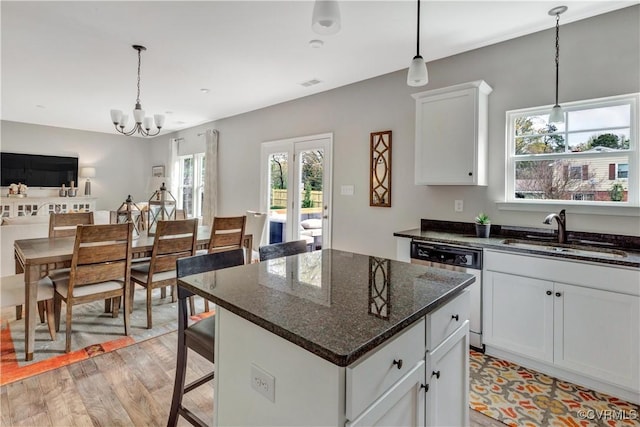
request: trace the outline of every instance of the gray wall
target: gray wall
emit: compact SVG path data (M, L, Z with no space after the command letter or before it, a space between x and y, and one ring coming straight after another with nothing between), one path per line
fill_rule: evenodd
M147 182L151 174L151 164L148 158L151 149L149 140L101 133L59 128L6 121L1 121L1 140L0 147L2 151L32 154L75 156L79 157L79 167L92 166L96 168L96 177L92 179L92 196L97 198L97 210L116 210L129 194L137 201L147 201L151 194L147 194ZM85 178L79 178L80 195L83 195Z
M546 212L500 211L494 202L504 200L505 111L515 109L552 104L554 99L554 29L541 32L429 63L430 84L422 88L408 88L404 70L301 99L221 120L158 138L152 156L155 162L166 163L167 145L170 137L183 137L188 144L198 143L196 134L208 128L220 130L219 161L220 165L219 214L232 214L259 207L260 143L266 141L329 132L334 132L333 224L333 247L389 257L395 256L394 231L418 227L420 218L425 218L471 222L479 211L486 211L496 224L548 227L541 224ZM483 78L494 89L489 99L489 185L485 187L445 186L414 186L413 179L415 104L410 94ZM561 31L561 67L560 102L566 102L636 92L640 91L640 6L632 7L562 26ZM368 180L369 132L393 130L393 208L371 208L368 202ZM640 235L639 217L619 216L611 215L569 214L568 229L632 235ZM338 189L345 184L355 184L355 196L341 196ZM464 199L464 213L455 213L453 209L455 199Z

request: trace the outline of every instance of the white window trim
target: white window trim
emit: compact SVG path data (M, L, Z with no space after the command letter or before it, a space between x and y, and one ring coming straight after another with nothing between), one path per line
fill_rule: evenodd
M629 170L628 182L636 188L629 188L628 202L598 202L563 200L517 200L514 196L515 162L516 158L511 155L514 142L514 117L529 113L533 114L548 107L538 107L507 111L506 115L505 156L505 191L502 200L496 202L496 207L501 210L543 212L555 207L565 208L569 213L604 215L627 216L640 216L640 190L638 186L640 182L640 162L638 105L640 105L640 93L622 95L561 104L565 111L578 110L587 105L594 105L611 106L629 102L631 107L630 140L629 151L620 152L620 156L628 156ZM537 155L535 159L558 158L556 154ZM590 157L589 153L584 153L580 156Z

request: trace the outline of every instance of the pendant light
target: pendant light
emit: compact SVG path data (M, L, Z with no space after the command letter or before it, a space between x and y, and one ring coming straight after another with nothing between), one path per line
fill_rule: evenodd
M142 108L140 100L140 85L141 63L141 52L147 48L140 45L133 45L132 48L137 51L138 58L137 79L137 95L135 107L133 112L135 123L130 130L125 130L128 120L128 115L123 115L122 110L111 110L111 119L115 127L116 131L127 136L137 133L143 136L155 136L159 134L164 123L165 119L164 115L156 114L153 118L149 117L145 117L145 112ZM150 131L154 122L157 129L155 132Z
M564 13L568 9L567 6L559 6L549 10L548 14L552 16L556 15L556 38L555 47L556 51L555 56L556 73L555 80L555 104L552 109L549 116L549 123L564 123L564 112L558 102L559 73L559 20L560 14Z
M424 59L420 54L419 43L420 45L420 0L417 0L417 30L416 53L409 67L407 79L407 84L414 87L423 86L428 83L428 73Z
M312 30L318 34L325 35L337 34L341 27L341 19L339 6L337 0L316 0L314 6L312 17Z

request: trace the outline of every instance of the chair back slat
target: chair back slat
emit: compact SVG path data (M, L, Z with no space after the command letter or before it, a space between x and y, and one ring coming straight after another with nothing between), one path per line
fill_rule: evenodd
M95 264L89 264L78 266L75 273L75 286L104 282L114 280L124 280L125 277L124 272L126 265L126 260L114 262Z
M224 250L237 249L242 249L246 225L246 216L238 216L236 217L214 217L211 227L211 234L209 244L209 252L211 253Z
M114 244L104 245L93 245L81 246L78 250L78 265L88 265L106 262L112 262L121 259L126 259L126 253L127 245L126 241L114 241Z
M262 246L259 249L260 262L271 259L294 255L306 252L307 250L307 244L305 240L298 240L289 242L278 243Z
M226 268L243 265L244 263L244 255L242 249L235 249L227 251L215 253L211 253L184 258L177 259L177 277L181 278L189 275Z
M154 272L161 272L175 270L176 268L176 261L181 258L185 257L189 257L194 254L190 251L183 251L185 252L180 252L156 257L154 268Z
M75 235L77 225L89 225L94 224L94 219L93 212L78 212L76 213L51 213L49 223L49 237L70 237Z
M78 225L76 235L71 267L69 285L69 293L73 294L73 287L112 280L124 280L128 282L130 274L131 254L131 246L133 227L133 223L123 224L93 225Z
M193 239L193 235L179 235L178 237L174 237L168 238L164 237L159 239L157 247L157 255L172 254L170 253L189 251L191 250Z
M191 219L189 220L158 221L158 224L156 232L156 237L159 235L168 235L191 234L194 228L194 223L197 231L197 219ZM161 227L160 223L164 223Z

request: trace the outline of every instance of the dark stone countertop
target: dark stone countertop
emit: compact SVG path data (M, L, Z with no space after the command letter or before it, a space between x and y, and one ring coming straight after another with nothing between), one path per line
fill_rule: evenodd
M568 243L561 246L569 251L563 252L550 251L545 243L554 243L557 239L556 231L545 229L511 226L492 225L490 238L482 238L476 237L473 223L464 223L422 219L420 228L396 232L393 236L432 242L451 244L466 247L495 249L517 253L528 253L572 260L592 262L610 265L636 268L640 269L640 237L568 231ZM504 243L504 240L515 240L532 243L532 247L518 247ZM625 256L608 257L607 253L623 251ZM593 253L585 254L569 250L594 249Z
M185 277L179 281L181 286L252 322L338 366L348 366L365 354L391 338L430 312L452 299L475 280L472 275L331 249L326 249L295 256L282 258ZM374 298L378 289L384 298Z

